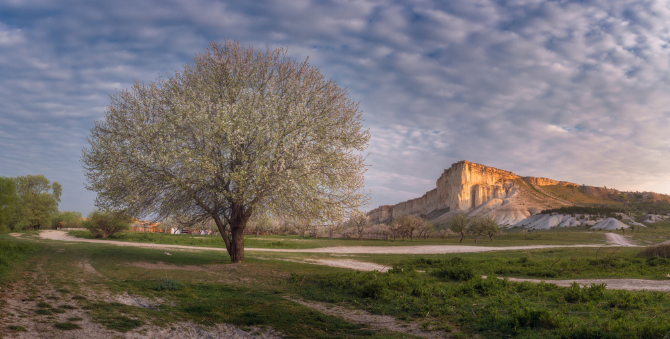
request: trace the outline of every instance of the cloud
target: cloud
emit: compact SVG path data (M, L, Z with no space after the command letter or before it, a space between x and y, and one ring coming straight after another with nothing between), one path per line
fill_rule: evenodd
M669 193L667 169L670 164L669 110L670 74L670 8L660 1L419 1L289 1L225 2L205 0L180 1L113 2L69 0L57 4L50 2L7 2L0 4L0 130L0 175L13 176L39 172L64 183L63 209L76 209L86 213L92 208L91 193L85 191L79 156L92 121L102 118L109 94L132 85L133 80L152 81L159 75L172 74L214 40L235 39L258 48L286 47L293 58L309 61L348 90L351 98L360 102L372 137L366 184L372 191L372 205L391 204L425 193L449 164L465 159L529 175L628 189L647 189Z

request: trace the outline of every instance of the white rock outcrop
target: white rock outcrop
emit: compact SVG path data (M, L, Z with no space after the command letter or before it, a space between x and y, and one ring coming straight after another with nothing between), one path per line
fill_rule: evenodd
M530 230L541 230L548 229L556 227L572 227L581 226L582 222L576 218L568 215L553 213L551 214L540 214L532 216L517 223L511 227L523 227Z
M606 218L594 225L594 226L590 227L590 229L595 230L610 230L627 229L630 227L629 226L614 218Z

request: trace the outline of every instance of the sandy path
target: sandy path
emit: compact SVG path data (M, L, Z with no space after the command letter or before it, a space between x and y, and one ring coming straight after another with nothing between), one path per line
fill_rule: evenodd
M509 281L520 282L526 281L536 283L543 281L561 286L568 287L574 282L576 282L582 285L589 285L593 283L598 284L606 284L608 289L613 289L635 291L646 290L650 290L666 292L670 292L670 279L664 281L662 280L627 279L583 279L561 280L543 280L533 279L511 278L507 278Z
M266 252L322 253L359 254L430 254L463 253L515 250L538 249L564 247L601 247L602 245L592 244L594 245L542 245L520 246L498 247L476 246L452 245L396 246L351 246L329 247L309 249L279 249L257 248L245 248L245 251ZM65 231L49 230L40 232L40 237L45 239L65 241L95 243L100 243L111 244L119 246L127 246L162 249L188 249L225 251L225 248L202 247L192 246L160 244L124 242L109 240L87 239L70 236Z
M613 233L608 233L606 234L607 238L607 242L613 245L618 246L633 247L637 247L637 245L632 244L628 239L623 236Z

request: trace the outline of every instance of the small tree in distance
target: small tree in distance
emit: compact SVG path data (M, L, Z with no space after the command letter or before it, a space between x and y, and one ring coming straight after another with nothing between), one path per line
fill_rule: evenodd
M354 211L351 216L348 222L350 227L354 229L358 237L358 240L362 240L363 233L370 222L369 216L365 213L360 211Z
M461 238L459 242L462 242L465 236L468 231L468 227L469 221L468 216L464 213L458 213L451 218L448 223L449 228L455 233L461 234Z
M485 234L489 236L490 240L492 241L493 236L496 235L500 234L500 228L498 224L492 217L488 217L485 222L486 224L486 228Z
M362 116L357 103L347 99L347 92L306 62L293 61L283 49L257 50L234 41L210 44L207 52L198 55L176 75L145 84L137 82L129 89L114 94L103 119L96 122L88 140L90 147L83 150L82 161L90 190L97 192L96 206L104 210L122 211L133 216L152 215L161 220L175 214L190 217L194 220L214 220L233 263L244 261L244 232L251 217L258 209L268 214L320 221L343 219L346 212L360 208L368 199L364 191L365 153L370 137L368 130L363 129Z
M92 212L87 216L87 220L82 225L89 230L94 237L106 238L114 234L128 229L131 218L121 214L108 212L101 212L96 210Z
M395 220L399 226L399 231L404 240L404 236L410 237L410 241L413 241L414 232L419 229L424 225L425 221L420 217L416 215L406 215L401 217L400 217Z

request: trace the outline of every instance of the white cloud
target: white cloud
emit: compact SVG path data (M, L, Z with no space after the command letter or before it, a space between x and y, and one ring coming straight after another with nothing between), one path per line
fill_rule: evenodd
M667 94L670 90L670 8L661 1L491 1L487 0L423 1L356 1L340 2L292 1L226 2L212 1L96 2L70 0L58 5L48 2L37 5L14 2L0 4L0 47L0 103L0 159L0 175L19 175L38 171L74 185L64 189L86 197L78 156L94 119L101 118L110 94L131 85L133 80L152 81L160 74L172 73L206 47L208 41L231 38L256 47L286 47L297 60L310 56L310 62L349 90L351 98L361 102L367 126L372 130L370 170L366 181L373 190L373 205L396 203L429 190L444 168L457 160L467 159L520 173L612 187L640 187L667 192L670 143ZM93 203L65 199L63 205L86 212ZM34 164L58 164L58 169Z

